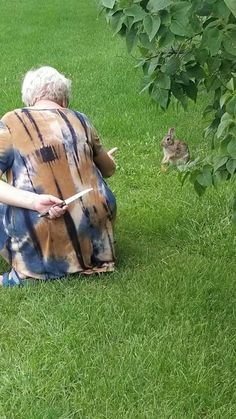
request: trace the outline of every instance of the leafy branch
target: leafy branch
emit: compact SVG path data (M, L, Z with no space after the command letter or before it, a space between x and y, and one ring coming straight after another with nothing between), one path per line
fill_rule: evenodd
M215 151L215 156L209 156L202 161L198 160L179 168L179 176L182 183L189 179L198 194L202 195L208 187L230 179L235 175L236 171L236 0L231 0L101 0L101 4L105 9L107 19L111 25L114 32L126 38L127 51L131 52L135 49L139 55L139 65L143 71L143 91L148 91L151 97L162 109L166 110L173 99L178 101L186 110L189 100L196 102L200 90L203 86L211 99L203 114L210 116L210 124L205 130L205 136L211 134Z

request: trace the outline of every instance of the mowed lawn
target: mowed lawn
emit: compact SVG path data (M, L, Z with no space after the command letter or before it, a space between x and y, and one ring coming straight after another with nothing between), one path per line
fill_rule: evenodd
M1 0L0 26L1 54L0 69L0 114L21 106L20 82L25 72L33 66L47 64L57 68L73 80L73 100L70 106L86 113L99 131L104 145L108 148L118 146L117 173L108 182L117 197L118 213L116 228L117 271L113 274L88 278L76 277L9 290L0 289L1 322L0 328L0 419L15 419L103 419L176 419L205 418L228 419L236 417L235 396L235 280L236 274L235 245L236 227L231 224L231 205L236 183L225 183L216 190L209 190L201 200L197 197L191 185L181 186L175 172L164 173L160 171L161 152L160 141L171 125L176 127L178 137L188 141L193 157L209 152L209 145L202 137L203 122L200 115L207 97L196 105L191 105L186 113L172 105L165 114L154 105L147 95L140 95L140 74L134 68L135 61L127 54L124 40L113 36L98 8L96 0ZM9 268L1 261L2 270Z

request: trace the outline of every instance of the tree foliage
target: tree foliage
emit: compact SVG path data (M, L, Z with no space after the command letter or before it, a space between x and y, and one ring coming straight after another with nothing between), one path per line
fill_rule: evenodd
M207 187L229 179L236 174L236 0L186 0L182 1L170 0L100 0L114 32L126 38L127 51L131 52L135 46L139 52L138 64L143 70L143 91L147 90L153 99L165 111L174 97L186 109L189 100L196 102L199 92L205 90L209 98L209 103L203 113L210 119L210 124L205 131L205 136L212 134L213 145L217 152L202 161L191 162L179 169L182 183L188 178L193 184L198 194L202 195Z

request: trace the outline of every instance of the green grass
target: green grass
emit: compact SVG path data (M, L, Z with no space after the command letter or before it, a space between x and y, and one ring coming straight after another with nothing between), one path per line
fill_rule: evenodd
M159 110L146 95L139 95L140 74L133 69L134 61L126 52L124 40L112 36L103 16L99 17L95 0L40 0L1 0L0 35L1 44L0 113L21 106L20 79L31 66L46 64L54 66L72 78L74 97L71 106L88 114L100 133L106 147L119 146L117 173L108 182L118 198L118 214L116 229L117 273L87 279L75 278L38 284L20 289L0 290L1 319L0 338L0 418L39 419L69 418L114 419L176 419L205 418L228 419L236 417L234 348L235 350L235 228L231 223L230 205L235 187L234 183L222 185L217 192L210 189L202 200L198 198L189 184L182 189L174 172L164 174L160 172L161 151L159 142L170 126L175 126L179 137L188 141L192 154L196 156L207 152L209 146L202 138L203 123L201 113L206 97L197 105L191 105L187 113L172 107L165 113ZM7 267L2 261L2 270Z

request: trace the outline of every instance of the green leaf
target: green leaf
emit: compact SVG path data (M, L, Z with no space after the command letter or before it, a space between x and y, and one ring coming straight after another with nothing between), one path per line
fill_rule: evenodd
M161 10L166 8L167 7L171 4L172 4L172 0L149 0L149 2L147 6L148 10L150 10L152 12L157 12Z
M212 5L209 4L205 2L203 4L202 0L198 6L197 4L197 8L196 13L200 16L209 16L211 14L212 10Z
M135 27L131 27L131 28L127 34L126 37L126 43L128 52L130 53L136 44L137 42L137 34L136 29L133 28Z
M187 11L191 8L191 4L187 1L181 1L177 2L175 1L171 7L171 12L175 13L179 13L183 12L186 16Z
M229 153L228 152L227 148L230 141L231 141L231 137L229 136L225 137L220 141L220 148L221 152L227 154L225 153Z
M169 11L165 10L161 10L158 14L160 16L161 20L162 27L165 26L165 27L169 27L169 26L171 22L171 13Z
M232 158L236 158L236 139L232 139L229 143L227 147L227 150L230 155Z
M155 82L160 88L165 89L170 89L171 83L170 77L168 75L161 72L158 72Z
M236 122L235 119L229 128L229 134L235 137L236 139Z
M218 126L216 134L217 138L219 138L225 135L228 131L228 129L232 122L234 122L231 117L227 112L225 112L221 119L219 126Z
M213 6L213 16L219 16L227 21L229 17L230 14L230 10L229 9L224 2L220 0L221 1L217 1Z
M160 88L159 86L155 84L152 91L151 95L154 100L164 109L167 109L169 101L169 91L165 89Z
M111 16L110 20L111 26L114 32L114 34L118 33L121 29L125 19L125 17L121 11L118 11Z
M129 16L125 16L124 14L125 19L124 17L124 22L123 22L127 29L130 30L133 25L134 21L133 23L133 17Z
M182 54L183 54L181 58L183 63L187 63L191 62L192 63L196 61L194 54L192 49L188 51L187 52L187 48L185 46L186 50L184 52L184 47L181 47L180 45L179 49L180 49L179 53ZM178 40L179 42L179 38L177 38Z
M222 86L222 81L215 75L211 75L213 76L208 76L204 81L205 86L208 92L211 91L215 91L220 87Z
M225 51L234 56L236 56L236 29L234 30L228 31L224 33L223 40L223 44Z
M210 28L207 27L203 33L201 47L204 48L208 48L210 52L211 56L213 56L217 54L220 48L222 40L222 31L214 27L210 27Z
M165 27L160 36L159 43L159 47L162 48L166 47L170 45L174 42L175 38L174 34L167 28L166 29Z
M183 22L176 20L172 20L170 27L171 32L176 35L183 36L191 36L192 34L191 30L190 32L190 27Z
M226 107L226 112L227 112L235 117L236 115L236 97L235 95L232 99L227 102Z
M146 15L144 19L144 28L146 31L149 37L149 40L152 41L159 29L161 24L161 20L159 16L157 14L156 16Z
M212 185L212 170L210 168L206 167L205 169L204 167L202 173L198 174L196 180L200 185L204 187L208 187Z
M159 56L155 57L153 59L149 60L149 65L148 72L147 72L149 77L151 75L152 75L155 70L157 69L159 61Z
M212 113L214 110L213 105L208 105L203 111L203 115L204 117L210 113Z
M150 36L152 33L153 27L152 16L149 14L147 14L144 19L143 21L144 29L148 35L150 40Z
M180 66L180 61L179 57L173 56L168 59L169 58L167 58L165 63L162 68L163 68L163 72L164 72L168 75L174 75L176 73Z
M130 16L134 18L133 24L134 23L143 20L144 16L145 18L146 13L142 7L136 4L135 4L132 6L124 9L124 13L128 16Z
M177 74L176 77L176 82L180 83L184 85L188 85L189 83L189 79L190 81L188 74L186 72L182 71L181 70L180 74Z
M151 85L153 85L153 80L152 80L148 82L142 89L139 93L141 94L147 90L148 90Z
M191 14L189 18L190 24L190 26L192 30L192 34L195 35L199 34L202 30L202 19L200 19L197 15L193 15Z
M170 27L171 32L179 36L184 36L191 37L194 33L192 22L192 20L190 24L189 18L190 18L188 14L189 8L192 6L188 3L184 2L176 2L178 3L174 3L171 9L173 11L172 15L172 19Z
M232 92L234 92L235 86L234 85L234 81L233 76L226 85L227 89L231 91Z
M214 159L213 163L214 167L214 171L216 171L220 168L225 165L225 164L228 160L228 156L216 156Z
M191 99L195 102L196 102L198 90L196 84L192 81L190 80L188 85L184 86L184 90L189 98Z
M230 125L232 121L231 119L226 119L228 120L221 120L221 121L218 127L216 134L217 138L219 138L224 135L226 135L227 132Z
M236 17L236 4L235 0L224 0L224 1L227 6L231 11L234 16Z
M190 175L190 172L186 172L182 173L181 174L181 166L177 166L177 170L179 170L180 172L179 174L178 172L178 178L180 181L182 186L183 186L187 179Z
M224 182L224 181L228 180L228 179L230 176L228 171L226 170L219 170L215 172L213 176L213 182L214 186L216 186L220 183Z
M209 56L209 53L207 49L205 48L198 48L200 49L196 49L194 52L196 60L199 64L205 64L206 61L208 56Z
M205 192L206 190L206 187L203 186L196 180L194 183L194 188L200 198Z
M114 7L116 0L102 0L102 6L106 7L110 9L112 9Z
M217 57L219 56L215 56L213 57L208 57L207 62L208 67L209 71L210 74L214 73L218 71L221 65L222 61L223 60Z
M222 115L221 120L222 121L232 120L231 119L231 115L226 112Z
M229 173L232 175L235 173L236 169L236 159L231 158L231 159L228 160L226 164L226 167Z
M223 94L220 99L220 107L222 108L227 102L231 97L231 93L227 91L225 91L227 92Z
M173 82L171 86L171 91L172 93L179 102L180 102L184 109L187 109L187 103L188 101L186 96L183 90L182 84Z
M199 64L196 64L192 66L186 66L187 74L188 72L189 77L194 78L198 79L196 80L200 80L204 78L205 78L205 73L203 69Z
M148 35L145 33L140 33L139 36L139 40L142 45L146 50L153 51L155 50L155 44L154 40L150 42Z

